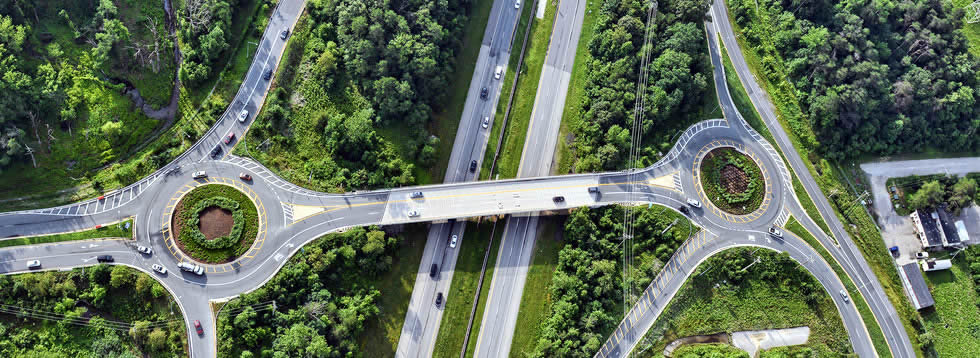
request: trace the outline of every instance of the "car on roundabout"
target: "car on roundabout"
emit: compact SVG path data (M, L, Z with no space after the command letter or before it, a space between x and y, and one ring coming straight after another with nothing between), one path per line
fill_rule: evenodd
M239 178L244 181L252 181L252 177L248 174L243 172L239 174Z
M196 171L195 173L194 171L192 178L195 179L200 179L208 177L205 171Z
M152 266L151 264L151 269L156 272L160 274L164 275L167 273L167 269L165 268L161 265L157 264L153 264Z
M149 247L143 246L138 246L137 249L137 251L143 254L149 255L153 252L152 251Z
M204 274L204 270L201 266L187 262L180 262L177 267L184 271L191 272L192 272L200 276Z

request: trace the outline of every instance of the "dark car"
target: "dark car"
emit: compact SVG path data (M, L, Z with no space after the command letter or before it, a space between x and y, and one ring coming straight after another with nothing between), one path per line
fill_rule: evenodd
M480 97L482 99L487 99L488 97L488 89L487 87L483 87L481 90Z
M438 271L438 267L437 264L432 264L430 268L430 277L435 277Z
M280 38L284 40L289 36L289 31L288 29L284 29L280 34Z
M438 292L436 297L435 304L437 307L441 305L443 300L443 294L440 292Z
M677 209L682 213L686 215L689 215L689 209L685 206L681 206Z
M594 186L588 188L588 192L591 194L595 194L599 193L599 188Z
M100 255L98 256L97 257L97 261L100 262L114 262L114 258L110 255Z
M272 69L268 69L268 70L264 72L263 77L264 80L270 80L272 76L273 72Z
M472 160L470 164L470 169L468 169L472 172L475 172L477 167L477 162L476 160Z
M203 329L201 324L199 320L195 320L194 323L195 328L198 335L203 335Z
M210 154L211 158L215 158L219 156L221 152L221 148L219 147L215 147L211 152Z
M565 201L565 198L562 196L557 196L553 197L553 202L557 203L561 203Z

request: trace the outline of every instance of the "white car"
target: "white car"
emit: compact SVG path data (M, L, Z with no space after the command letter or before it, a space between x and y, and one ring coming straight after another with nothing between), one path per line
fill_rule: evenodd
M777 228L773 226L768 229L768 233L774 237L778 238L782 238L783 236L782 232Z
M514 7L515 9L519 9L521 4L520 0L516 0Z
M243 123L247 120L249 113L247 109L243 109L240 113L238 117L238 121Z
M494 75L494 77L496 80L500 80L502 75L502 66L497 66Z
M204 269L200 266L191 263L185 262L180 262L179 264L178 262L178 267L182 270L195 273L195 274L199 275L203 275L204 271Z
M839 291L839 293L841 296L844 302L849 302L849 298L845 290L843 290L843 289Z
M160 274L166 274L168 270L161 265L158 264L154 264L151 266L152 270Z
M413 210L408 213L409 218L410 217L416 217L420 216L419 212L417 210Z
M687 202L687 204L695 208L699 208L701 207L701 203L697 200L688 198L686 202Z
M482 122L482 128L486 129L489 127L490 119L489 121L489 116L485 116Z
M452 234L450 245L451 248L455 248L457 244L458 238L458 237L455 233L453 236Z
M41 267L41 264L39 260L32 260L27 263L27 267L30 269L36 269Z
M149 247L142 246L138 246L137 249L138 252L149 255L150 253L151 255L152 251Z
M207 177L207 175L205 171L197 171L193 173L193 179L199 179Z

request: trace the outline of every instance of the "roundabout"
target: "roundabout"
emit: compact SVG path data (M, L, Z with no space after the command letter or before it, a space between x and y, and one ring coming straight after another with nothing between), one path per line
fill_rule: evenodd
M256 207L244 193L231 186L216 184L210 184L197 187L188 192L177 202L171 215L171 225L178 249L187 256L204 263L222 263L234 260L246 252L255 240L258 227L258 220Z

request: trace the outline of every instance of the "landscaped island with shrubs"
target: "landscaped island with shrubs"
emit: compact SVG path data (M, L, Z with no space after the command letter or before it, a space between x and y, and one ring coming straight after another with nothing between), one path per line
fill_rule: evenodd
M765 183L758 165L748 156L731 148L712 149L703 159L700 166L701 183L706 195L715 206L729 213L739 215L749 214L759 208L763 200L765 189Z
M197 260L208 263L222 263L231 261L246 252L255 240L258 230L258 220L256 207L244 193L230 186L214 184L197 187L186 194L177 204L172 219L173 233L179 248L187 255Z

